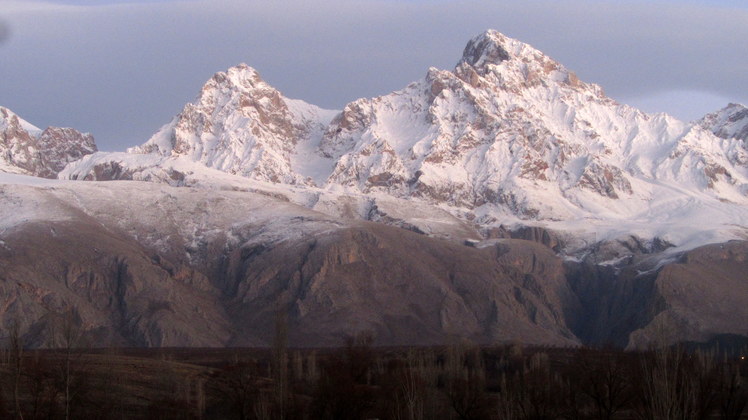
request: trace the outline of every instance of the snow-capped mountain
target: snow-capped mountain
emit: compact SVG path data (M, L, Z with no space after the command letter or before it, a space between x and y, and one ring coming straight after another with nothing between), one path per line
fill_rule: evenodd
M69 162L75 161L88 154L94 153L97 149L92 134L83 133L71 128L50 127L42 130L27 122L5 107L0 107L0 171L33 175L48 178L56 178L59 171L63 169Z
M748 142L748 108L740 104L731 103L723 109L707 115L697 122L699 125L706 129L711 131L720 138L735 138Z
M453 71L429 69L425 77L398 91L377 98L356 100L339 111L329 111L286 97L262 80L256 70L242 64L212 77L192 102L144 144L120 153L93 153L67 165L55 181L0 173L0 295L11 304L0 307L0 321L21 318L26 337L41 346L48 340L49 314L75 307L90 334L105 333L127 345L263 345L272 341L273 318L281 304L289 308L289 338L299 346L333 345L340 336L362 330L376 331L381 344L442 344L450 337L464 337L489 344L513 339L529 343L647 345L666 329L674 334L667 340L708 340L719 334L744 334L748 311L745 274L748 269L748 165L743 108L731 106L696 123L685 123L665 114L650 115L606 97L601 87L578 80L574 73L532 47L492 30L471 39ZM38 156L43 132L3 109L3 157L17 168ZM63 180L154 181L84 183Z
M491 30L471 40L454 71L430 70L425 78L398 92L370 100L360 100L348 105L327 129L319 150L338 161L327 183L351 186L362 192L380 189L397 196L415 196L468 208L497 204L527 218L566 218L578 212L596 213L595 203L619 211L624 199L651 200L653 183L672 182L696 191L712 191L715 196L746 197L748 153L735 141L718 139L699 127L686 124L664 114L648 115L606 97L599 86L583 83L573 73L534 48Z
M184 169L186 160L255 180L310 188L317 197L328 193L394 197L443 207L462 219L488 230L507 223L542 223L554 229L586 231L598 239L624 234L647 226L643 236L668 236L672 242L685 243L694 237L671 237L672 232L683 233L681 226L692 226L693 218L709 219L713 225L705 229L723 239L741 237L747 230L742 210L748 202L748 152L742 139L716 136L701 124L685 123L665 114L647 114L608 98L599 86L580 81L575 74L533 47L490 30L469 41L454 71L429 69L425 77L398 91L372 99L359 99L345 106L342 112L326 111L300 101L287 99L261 79L255 70L243 64L211 78L194 101L143 145L118 154L97 153L67 167L59 176L66 179L132 179L164 181L176 185L203 182L199 169ZM698 244L714 241L699 234Z

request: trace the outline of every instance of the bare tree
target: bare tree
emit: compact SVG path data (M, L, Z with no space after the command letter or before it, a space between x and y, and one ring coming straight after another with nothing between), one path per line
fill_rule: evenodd
M314 391L315 397L311 408L314 418L361 418L371 407L374 401L371 384L371 367L374 361L374 355L371 346L374 337L368 333L361 333L346 338L345 347L339 350L326 359Z
M55 338L55 346L62 351L62 361L60 369L60 377L63 396L64 414L64 418L67 420L71 418L71 408L73 400L77 395L80 390L74 386L77 372L73 371L73 363L79 362L80 356L73 360L75 356L82 355L79 351L82 344L82 329L80 326L81 321L79 316L76 311L71 310L62 316L61 326L58 334ZM80 363L77 363L76 369L80 369Z
M465 343L449 346L445 359L443 377L443 391L457 417L464 420L485 417L487 408L485 368L481 351L479 347Z
M594 352L587 350L580 350L578 354L578 361L575 367L577 371L572 374L577 376L580 389L591 401L598 418L608 420L612 419L615 414L630 404L633 398L633 393L630 381L630 376L625 363L621 360L619 355L613 352Z
M404 414L399 417L411 420L434 418L438 417L438 394L439 371L437 366L436 355L432 349L426 350L409 349L407 354L405 370L400 385L404 406Z
M745 408L748 404L748 385L742 379L739 366L726 362L719 368L718 395L718 402L721 418L729 420L736 420L740 419Z
M499 395L499 413L508 419L550 419L560 417L563 413L568 411L570 397L577 397L570 394L570 388L558 372L551 368L549 355L544 352L538 352L531 355L522 367L513 372L505 372L501 379Z
M215 374L216 377L225 382L226 387L223 387L225 397L231 405L228 408L242 420L247 420L251 418L255 409L254 404L257 402L260 391L258 386L259 378L257 363L253 360L243 361L237 357L234 361Z
M9 376L6 370L9 365L9 350L7 347L6 339L0 333L0 343L3 343L0 347L0 417L9 417L9 415L6 408L5 395L7 385L6 381Z
M276 402L278 409L278 418L282 420L286 418L289 393L288 350L288 324L287 311L283 309L279 309L276 313L275 326L275 331L273 347L273 377L274 381Z
M13 393L15 416L18 419L23 420L23 414L20 401L20 391L21 379L23 372L23 352L24 350L18 322L14 322L11 326L9 340L9 349L8 358L11 370Z
M660 348L645 354L642 360L640 400L640 416L646 419L656 420L661 419L700 419L707 418L715 403L714 384L715 365L712 355L701 353L689 354L683 348L676 347L672 348Z
M317 356L316 351L313 350L308 354L306 362L306 370L305 377L308 384L313 384L317 382L319 378L319 368L317 360Z

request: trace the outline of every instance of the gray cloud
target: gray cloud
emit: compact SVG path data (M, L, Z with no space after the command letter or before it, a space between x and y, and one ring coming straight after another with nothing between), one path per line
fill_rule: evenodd
M142 142L191 100L211 74L243 61L259 70L265 79L289 96L330 108L340 108L353 99L385 94L423 76L429 66L452 69L468 39L490 27L531 44L576 71L583 80L600 83L613 98L645 102L647 98L662 98L663 110L648 102L649 111L661 110L685 114L682 98L669 105L667 92L698 92L731 101L748 102L743 86L748 85L748 58L737 41L748 36L748 10L667 3L538 0L486 2L471 1L401 2L378 0L306 2L302 1L273 2L209 1L145 4L123 4L93 7L37 4L31 11L18 6L3 15L14 26L14 37L0 49L0 80L13 82L0 83L0 102L36 125L68 125L93 132L103 149L116 150ZM689 113L702 108L708 104L695 103Z

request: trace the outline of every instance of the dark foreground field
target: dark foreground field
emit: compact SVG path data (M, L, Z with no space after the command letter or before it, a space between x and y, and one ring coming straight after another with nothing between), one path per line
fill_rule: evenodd
M367 337L357 337L338 349L287 349L281 344L272 349L171 349L21 350L10 347L3 352L0 367L0 419L118 419L122 418L171 419L372 419L657 419L748 418L748 365L738 349L727 351L681 348L642 353L585 349L525 348L517 345L481 348L462 343L444 347L424 348L375 348Z

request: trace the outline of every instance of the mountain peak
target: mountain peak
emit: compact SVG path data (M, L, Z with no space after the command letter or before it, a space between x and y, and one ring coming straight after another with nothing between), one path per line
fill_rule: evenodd
M226 85L239 87L245 89L250 89L267 85L264 81L257 70L243 63L232 67L224 72L218 72L214 74L207 86L214 84L220 86Z
M0 106L0 131L4 131L9 127L15 127L18 129L22 129L34 135L38 136L42 131L42 130L24 120L7 107Z
M490 29L471 39L467 44L463 52L463 56L458 65L465 63L477 69L484 69L487 64L497 65L505 61L511 60L515 58L521 58L526 61L549 60L544 54L531 46L525 43L507 36L496 30Z
M722 199L743 203L748 181L745 168L748 156L738 142L716 142L710 133L664 117L651 117L606 97L599 86L582 82L569 69L533 47L491 29L469 40L460 63L452 71L430 68L424 78L390 94L371 99L360 99L347 105L341 113L330 113L296 100L290 100L261 79L257 71L243 64L218 73L205 86L200 96L142 146L131 150L135 153L159 152L164 157L183 157L215 169L266 182L307 185L366 194L382 192L399 198L425 200L471 211L477 224L490 225L500 221L492 215L512 214L520 219L545 220L595 216L602 204L621 217L630 213L629 199L649 200L654 195L647 185L661 182L687 186L697 193L707 190Z
M215 73L205 84L195 100L185 105L182 111L169 123L164 126L142 145L128 149L128 153L139 154L157 153L163 156L182 156L220 170L268 182L294 184L308 184L312 181L294 171L292 162L297 144L307 142L312 136L318 141L324 128L336 112L326 111L302 101L286 98L274 87L262 80L258 71L246 64L239 64L224 71Z
M503 61L510 59L510 53L506 49L508 41L514 41L495 30L488 30L483 33L471 39L467 44L464 50L461 62L463 62L477 68L485 66L485 64L498 64Z
M264 82L260 75L258 71L252 67L244 63L241 63L237 65L232 67L227 70L227 74L231 77L235 78L239 80L244 80L249 81L253 83L259 83Z

